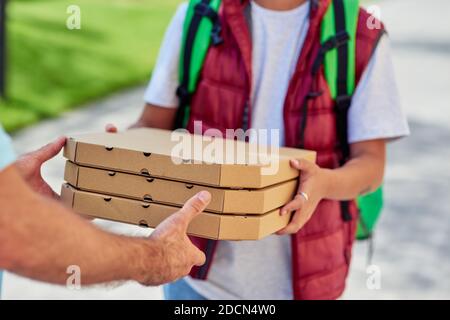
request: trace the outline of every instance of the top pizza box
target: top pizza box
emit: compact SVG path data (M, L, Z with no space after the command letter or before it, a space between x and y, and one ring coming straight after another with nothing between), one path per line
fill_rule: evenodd
M302 158L314 162L316 158L316 152L291 148L277 148L235 140L215 137L189 134L185 131L173 131L145 128L141 128L115 133L100 133L77 135L69 138L64 149L64 156L69 160L77 164L85 166L112 170L193 183L210 186L238 189L258 189L293 179L300 175L298 171L290 167L289 160Z

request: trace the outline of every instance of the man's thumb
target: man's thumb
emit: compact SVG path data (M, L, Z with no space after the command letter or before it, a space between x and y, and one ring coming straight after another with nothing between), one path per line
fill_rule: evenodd
M200 214L207 206L210 202L211 198L211 194L206 191L201 191L187 201L177 214L179 218L185 225L187 227L193 218Z
M44 146L38 150L33 152L33 153L37 159L38 159L42 162L44 162L52 158L58 154L64 146L66 142L66 137L61 137L56 140Z

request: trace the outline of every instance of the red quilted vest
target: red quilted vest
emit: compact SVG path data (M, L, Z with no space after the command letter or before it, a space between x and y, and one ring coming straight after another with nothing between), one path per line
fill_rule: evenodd
M252 65L251 61L252 47L250 34L244 13L248 1L232 0L224 0L219 13L223 29L222 34L225 43L209 49L200 78L198 88L191 101L191 113L187 128L192 131L194 121L202 121L204 130L215 128L225 132L226 128L235 129L242 128L244 111L248 106L249 122L251 126L251 103L250 98ZM337 143L334 104L329 92L322 68L317 75L312 76L311 68L320 47L320 23L331 0L311 0L310 27L293 76L290 82L284 106L285 144L290 147L302 146L307 149L316 150L318 154L317 162L319 166L326 168L335 168L339 166L340 151ZM342 294L349 268L352 247L355 236L357 217L357 210L355 204L351 202L350 209L353 219L349 222L343 222L339 201L323 200L318 206L310 221L296 234L292 235L292 258L293 290L295 299L336 299ZM356 43L356 80L359 80L384 30L369 30L366 23L370 15L361 8ZM213 261L217 241L208 240L192 237L193 242L206 253L207 261L204 266L192 268L191 276L200 279L206 279L210 265ZM306 125L301 135L300 128L304 114L306 117ZM307 113L302 109L306 103ZM322 94L316 95L308 95L313 92Z

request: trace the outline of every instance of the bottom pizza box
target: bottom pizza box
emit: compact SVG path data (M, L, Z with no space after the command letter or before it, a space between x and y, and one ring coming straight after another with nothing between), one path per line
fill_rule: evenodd
M177 207L155 203L151 203L124 198L83 191L77 189L68 184L63 184L61 192L61 200L76 212L82 215L138 225L148 227L155 227L161 222L179 209ZM187 230L188 234L209 239L224 240L257 240L274 233L287 225L290 219L290 215L280 216L278 209L262 215L223 215L215 213L204 212L192 220Z

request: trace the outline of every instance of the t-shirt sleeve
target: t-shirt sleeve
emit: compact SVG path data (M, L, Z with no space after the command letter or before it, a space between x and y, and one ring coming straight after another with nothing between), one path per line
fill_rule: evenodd
M378 139L382 139L391 140L409 135L409 129L407 121L402 109L396 81L389 40L388 36L383 36L374 53L355 91L348 116L348 139L350 143Z
M0 171L2 170L15 161L15 154L11 141L10 137L6 134L1 125L0 126Z
M178 98L176 95L176 90L178 86L178 71L184 21L187 11L188 3L182 3L178 8L166 31L152 75L151 79L146 90L144 97L145 102L162 107L174 108L178 106Z

